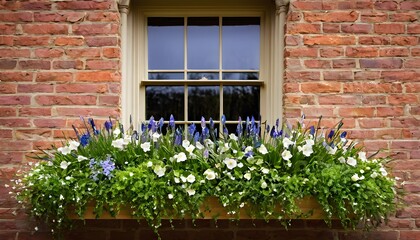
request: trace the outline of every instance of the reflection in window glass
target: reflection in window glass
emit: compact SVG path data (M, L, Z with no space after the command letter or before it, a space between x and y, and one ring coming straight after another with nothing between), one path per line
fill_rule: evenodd
M184 73L180 73L162 72L154 72L148 74L148 79L151 80L177 80L184 79Z
M226 72L224 73L223 74L223 80L258 80L259 78L259 73L255 72Z
M184 87L180 86L146 86L146 118L149 119L152 115L156 119L160 119L162 116L165 120L169 120L171 114L173 114L176 120L184 120Z
M210 117L217 119L219 118L219 86L188 86L188 121L197 121L201 120L202 115L207 119Z
M148 65L150 70L175 69L184 69L184 27L183 18L163 17L152 17L148 19Z
M188 69L219 69L219 21L218 17L192 17L188 18L187 37L187 49Z
M215 80L219 79L219 73L214 73L196 72L188 73L188 79L191 80L200 80L202 79Z
M242 69L257 70L259 69L260 49L260 19L256 17L223 17L222 35L223 69Z
M229 120L238 120L239 116L244 119L248 116L258 118L260 111L260 87L256 86L223 86L223 105L224 113L228 121Z

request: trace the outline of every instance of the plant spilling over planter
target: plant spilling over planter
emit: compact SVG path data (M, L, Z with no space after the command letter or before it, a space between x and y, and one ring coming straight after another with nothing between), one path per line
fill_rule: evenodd
M334 129L326 130L316 126L305 127L302 118L293 129L289 124L282 125L277 121L273 127L248 118L244 122L240 119L235 133L228 132L224 115L219 123L221 130L217 130L212 119L206 122L203 117L200 125L190 124L187 129L176 128L172 115L169 121L151 119L142 125L140 131L134 131L132 125L128 131L123 131L123 126L110 120L105 122L105 128L100 132L90 118L83 132L75 128L78 140L70 140L61 147L43 153L39 161L20 174L20 178L13 181L17 184L16 199L30 210L31 215L50 224L54 232L68 226L68 209L72 209L82 219L89 204L94 202L94 214L99 218L105 210L115 217L122 207L127 207L133 218L144 218L156 230L160 227L162 218L203 218L203 203L210 197L216 197L232 219L240 218L245 208L248 216L254 218L286 220L304 214L297 203L304 197L311 196L316 199L324 212L328 223L332 217L340 219L343 227L353 227L362 222L366 228L373 227L387 218L388 214L395 210L397 196L394 179L388 175L384 165L386 159L369 157L346 138L347 133L339 131L343 123L338 123Z

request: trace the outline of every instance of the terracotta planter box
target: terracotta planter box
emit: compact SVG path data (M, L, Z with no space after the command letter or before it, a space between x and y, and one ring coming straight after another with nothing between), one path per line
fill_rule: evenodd
M311 197L306 197L299 201L298 200L298 205L305 216L303 217L291 216L291 219L301 218L306 219L325 219L325 214L323 210L315 198ZM207 208L211 210L205 210L205 207L201 208L204 214L204 219L213 219L216 215L218 219L232 219L236 218L232 215L229 215L220 203L217 198L213 197L206 200L205 206L209 207ZM110 215L110 213L104 211L102 215L99 219L133 219L130 209L127 207L121 209L118 215L114 217ZM94 207L93 205L89 205L84 215L84 219L97 219L94 213L93 214ZM240 219L253 219L247 213L245 206L240 213ZM69 212L69 219L79 219L79 217L73 212ZM167 217L163 217L163 219L168 219ZM190 217L185 217L186 220Z

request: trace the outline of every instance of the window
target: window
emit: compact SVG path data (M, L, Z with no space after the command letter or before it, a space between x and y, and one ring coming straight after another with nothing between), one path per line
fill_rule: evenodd
M275 7L272 0L250 1L227 0L220 3L213 3L218 1L196 1L195 6L183 4L184 1L155 1L145 0L131 7L129 23L131 46L130 55L131 70L128 74L128 79L132 79L139 88L131 89L137 109L133 111L134 119L145 120L153 116L157 118L164 117L166 121L172 113L179 124L198 123L203 115L206 119L213 117L216 123L224 114L233 129L239 117L253 116L258 118L260 114L263 120L271 118L270 113L272 106L272 91L271 86L273 81L272 58L272 36Z

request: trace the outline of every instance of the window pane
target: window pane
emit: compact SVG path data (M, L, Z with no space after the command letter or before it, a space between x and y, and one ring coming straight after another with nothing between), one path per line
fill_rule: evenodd
M223 69L240 69L257 70L259 69L260 49L260 19L256 17L226 17L223 18L222 35Z
M148 74L148 79L151 80L183 80L184 78L184 73L168 72L154 72Z
M188 19L188 24L187 33L188 69L219 69L219 21L218 17L192 17Z
M256 86L223 86L223 105L224 113L228 121L229 120L238 120L239 116L246 120L246 116L258 118L260 114L260 87Z
M184 120L184 87L180 86L147 86L146 89L146 118L149 119L152 115L156 119L160 119L162 116L165 120L169 120L171 114L173 114L175 120Z
M223 75L223 80L258 80L259 78L259 73L255 72L247 72L249 73L243 72L224 72Z
M215 80L219 79L219 73L214 73L196 72L190 73L192 72L188 73L188 79L191 80L199 80L205 78L209 80Z
M214 119L219 119L219 86L200 86L196 87L188 87L188 121L200 121L203 115L207 120L210 116Z
M150 70L167 69L184 69L184 27L183 18L163 17L152 17L148 19L148 65Z

